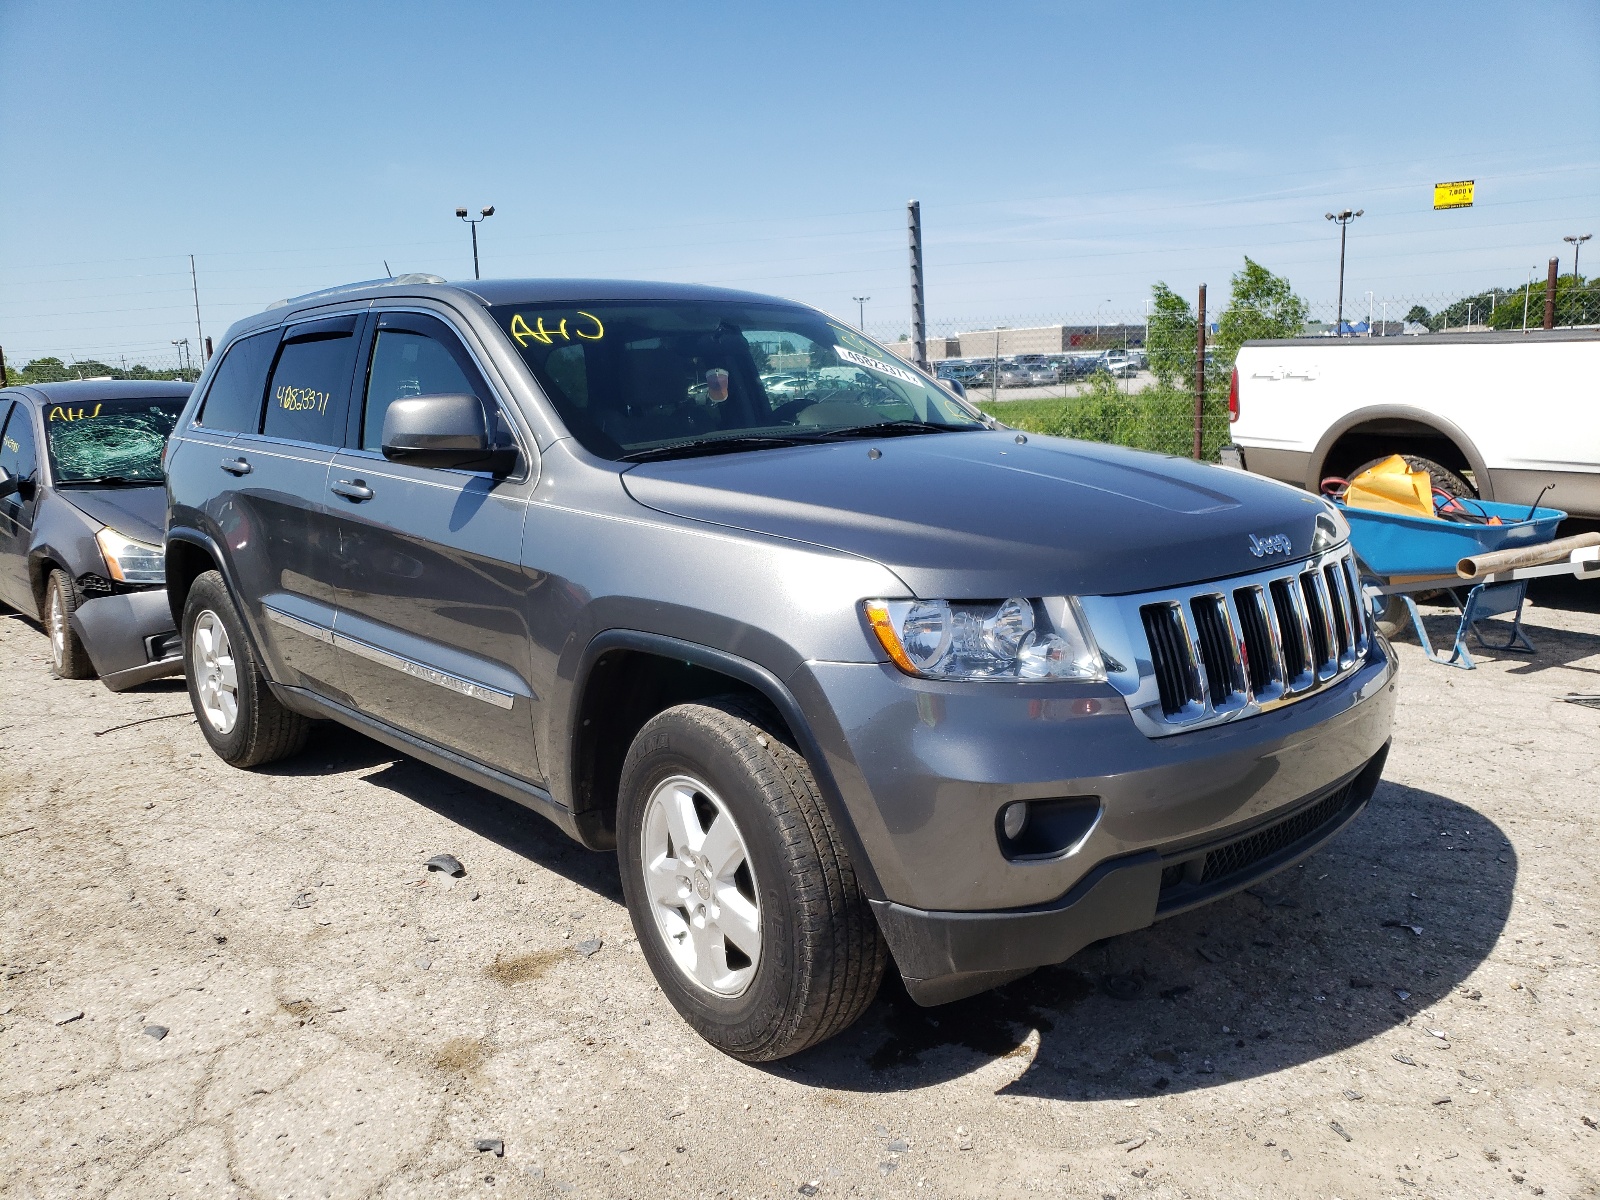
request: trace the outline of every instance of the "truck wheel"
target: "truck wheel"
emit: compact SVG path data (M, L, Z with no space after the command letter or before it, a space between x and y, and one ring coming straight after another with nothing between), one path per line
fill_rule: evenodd
M235 767L252 767L285 758L303 749L311 721L284 707L270 691L221 574L213 569L196 577L185 600L182 624L188 690L200 730L217 755Z
M1401 454L1402 458L1412 471L1424 471L1430 476L1433 486L1458 497L1478 498L1478 490L1458 473L1432 460L1417 455ZM1355 469L1348 477L1353 478L1384 460L1384 458L1376 458Z
M618 844L623 890L640 946L665 996L706 1041L735 1058L753 1062L778 1060L835 1035L854 1022L875 996L887 961L886 947L804 757L774 734L755 706L738 697L722 697L667 709L644 725L625 758L619 791Z
M61 569L52 570L47 584L45 611L47 628L51 641L51 667L53 676L63 679L91 679L97 676L86 650L70 623L78 604L76 588L71 578Z

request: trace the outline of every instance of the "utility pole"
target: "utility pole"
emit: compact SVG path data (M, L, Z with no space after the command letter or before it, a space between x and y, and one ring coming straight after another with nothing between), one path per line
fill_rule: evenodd
M1197 346L1193 446L1193 458L1198 461L1202 457L1203 410L1205 391L1205 360L1207 327L1206 304L1206 286L1203 282L1199 288L1198 301Z
M908 202L908 227L911 281L912 331L914 363L922 371L927 372L924 283L922 242L919 201L913 199Z
M1342 304L1344 285L1346 236L1348 224L1364 214L1364 210L1353 210L1346 209L1337 214L1329 212L1325 214L1326 219L1337 222L1341 230L1338 296L1338 305L1336 319L1336 336L1343 336Z
M1550 330L1554 328L1554 308L1559 266L1558 258L1553 257L1549 260L1547 272L1547 283L1544 301L1543 329Z
M201 324L200 308L198 298L197 278L194 255L190 253L191 277L195 311L197 334L197 345L203 348L206 344ZM206 359L202 358L202 368L205 364Z
M474 269L474 279L480 279L478 245L476 230L476 225L495 214L495 207L491 205L481 209L479 218L473 219L468 217L468 210L464 207L458 207L455 211L455 215L471 226Z
M853 296L852 299L858 303L858 329L864 333L864 303L870 300L871 296Z

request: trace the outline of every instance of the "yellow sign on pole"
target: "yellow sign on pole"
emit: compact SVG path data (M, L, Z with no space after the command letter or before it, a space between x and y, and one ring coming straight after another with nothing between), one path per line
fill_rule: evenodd
M1443 210L1469 207L1473 206L1475 181L1467 180L1443 183L1438 183L1434 186L1433 205L1434 210Z

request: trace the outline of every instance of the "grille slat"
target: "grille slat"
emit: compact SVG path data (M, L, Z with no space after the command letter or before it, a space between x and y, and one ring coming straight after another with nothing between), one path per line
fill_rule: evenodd
M1224 597L1220 595L1197 596L1190 602L1205 670L1210 699L1214 708L1222 708L1232 696L1244 693L1243 673L1238 658L1237 643Z
M1260 585L1236 590L1234 597L1239 617L1250 691L1253 696L1259 697L1281 690L1284 678L1283 657L1268 614L1266 596Z
M1163 711L1168 717L1181 712L1191 703L1202 703L1204 696L1199 681L1197 667L1181 610L1175 602L1145 606L1141 611L1141 618L1150 644Z
M1200 590L1139 605L1140 618L1150 650L1150 669L1164 719L1178 728L1235 715L1250 706L1269 707L1291 702L1352 670L1363 660L1371 644L1369 620L1353 555L1348 550L1272 574L1266 571L1230 591Z
M1287 819L1265 829L1212 850L1207 854L1199 883L1203 885L1231 876L1300 841L1329 823L1349 806L1353 782L1344 785L1328 796Z

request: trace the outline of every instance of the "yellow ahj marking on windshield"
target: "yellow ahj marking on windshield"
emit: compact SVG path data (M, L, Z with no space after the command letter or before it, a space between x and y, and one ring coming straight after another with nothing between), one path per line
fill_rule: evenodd
M51 408L47 416L47 422L64 421L69 422L81 420L92 419L100 415L103 405L97 403L92 412L86 412L84 408L80 407L75 410L71 408L58 405Z
M534 326L530 327L521 313L515 314L510 322L509 331L520 346L525 348L531 341L551 346L557 338L569 342L574 337L583 340L597 341L604 337L605 329L600 319L593 314L577 309L576 316L592 323L593 332L586 332L577 321L569 333L569 319L563 316L555 328L547 328L543 314L536 317Z

